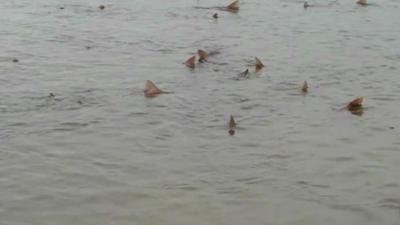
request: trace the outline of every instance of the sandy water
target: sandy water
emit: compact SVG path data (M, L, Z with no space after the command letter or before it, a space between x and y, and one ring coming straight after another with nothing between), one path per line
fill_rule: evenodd
M239 13L220 12L218 21L211 17L217 10L202 10L194 7L226 5L227 1L195 0L158 1L154 0L126 0L92 1L5 0L0 2L0 223L7 225L164 224L217 224L336 225L400 224L400 109L399 104L400 73L400 2L396 0L382 0L369 7L359 7L352 1L308 1L321 6L304 10L302 1L282 0L243 0ZM220 52L192 71L181 64L199 49ZM365 96L364 115L357 116L338 109L357 96ZM148 99L143 96L144 82L151 79L161 88L175 93ZM228 136L227 123L232 113L239 124L235 137ZM266 68L255 74L253 65L255 55L266 64ZM252 78L238 81L234 78L248 67ZM303 80L309 81L310 91L306 96L299 93ZM107 6L103 12L97 8L101 3ZM11 62L18 57L19 63Z

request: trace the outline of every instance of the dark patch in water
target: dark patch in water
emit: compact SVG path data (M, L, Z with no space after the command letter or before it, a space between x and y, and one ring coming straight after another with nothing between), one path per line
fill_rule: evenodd
M399 212L400 215L400 199L396 198L387 198L379 202L379 206L383 208L386 208L395 210Z
M275 154L271 155L268 155L267 158L272 159L287 159L292 157L289 155Z
M341 156L339 157L332 158L329 160L340 162L346 162L355 160L355 159L354 157L346 156Z
M265 180L260 177L248 177L246 178L242 178L236 179L236 183L237 182L248 184L255 184L260 183L264 181Z

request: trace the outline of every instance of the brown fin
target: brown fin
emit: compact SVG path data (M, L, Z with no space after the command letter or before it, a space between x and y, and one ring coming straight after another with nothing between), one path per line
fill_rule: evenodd
M152 81L148 80L147 79L145 86L144 93L146 97L154 97L158 95L164 93L168 93L166 92L165 92L159 89Z
M189 58L185 63L186 66L192 69L193 69L195 68L195 64L196 56L193 56Z
M203 61L207 62L208 60L208 53L206 51L199 49L198 52L199 58L199 62L205 62Z
M368 5L367 0L358 0L357 3L358 4L363 5L365 5L363 6Z
M216 14L213 14L213 18L216 19L218 19L218 13L214 13Z
M238 11L240 7L240 3L239 0L237 0L233 2L226 7L228 10L234 11Z
M307 81L304 81L303 85L301 90L302 90L303 93L307 93L308 91L308 86L309 88Z
M255 56L256 65L255 63L256 68L256 72L257 71L261 70L264 66L264 64L256 57Z
M350 111L356 111L362 109L362 105L364 98L362 97L361 97L354 99L354 100L349 103L348 102L347 109Z
M235 134L236 124L236 123L232 115L230 116L229 127L229 133L230 135L234 135Z

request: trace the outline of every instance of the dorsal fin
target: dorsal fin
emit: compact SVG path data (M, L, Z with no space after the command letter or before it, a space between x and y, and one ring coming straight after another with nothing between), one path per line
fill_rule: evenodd
M367 0L358 0L357 3L357 4L364 5L368 5Z
M208 60L208 53L206 51L199 49L198 52L199 58L199 62L205 62L203 61L207 62Z
M226 7L228 10L237 11L238 11L240 7L240 3L239 0L237 0L233 2Z
M355 99L349 103L348 102L347 109L351 111L360 109L361 107L362 109L362 104L364 99L363 97L359 97Z
M308 91L308 86L309 88L307 81L304 81L303 85L301 90L302 90L303 93L307 93Z
M236 123L232 115L230 116L229 127L229 133L230 135L234 135L235 134L236 124Z
M186 66L192 69L193 69L195 68L195 64L196 56L193 56L189 58L185 63Z
M264 64L256 57L255 56L256 65L255 63L256 69L256 71L261 70L264 66Z
M249 69L246 69L246 70L239 74L239 78L248 79L249 77Z
M163 93L167 93L163 91L156 86L152 81L148 80L147 79L145 86L144 93L146 97L155 97L155 96Z

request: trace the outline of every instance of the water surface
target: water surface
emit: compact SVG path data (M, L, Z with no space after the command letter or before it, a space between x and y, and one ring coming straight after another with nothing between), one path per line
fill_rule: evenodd
M400 224L400 110L399 106L400 28L399 2L395 0L382 0L369 7L358 6L352 1L309 1L322 6L304 10L302 1L290 0L243 0L240 13L219 12L219 20L212 19L215 9L203 10L194 7L226 5L227 1L197 0L158 1L154 0L118 0L101 1L63 0L55 1L5 0L0 3L0 48L0 224L15 225L163 224L234 225L250 224L303 225L329 224L333 225ZM199 49L220 52L192 71L181 64ZM154 81L160 88L175 93L151 99L143 98L143 87L147 79ZM366 97L363 116L356 116L339 109L358 96ZM227 123L231 114L237 119L238 129L235 136L228 136ZM252 65L255 55L266 64L266 68L255 74ZM233 78L249 67L252 79L238 81ZM305 79L310 84L310 94L302 95L299 89ZM102 11L96 7L105 3L106 9ZM19 63L11 62L18 57Z

